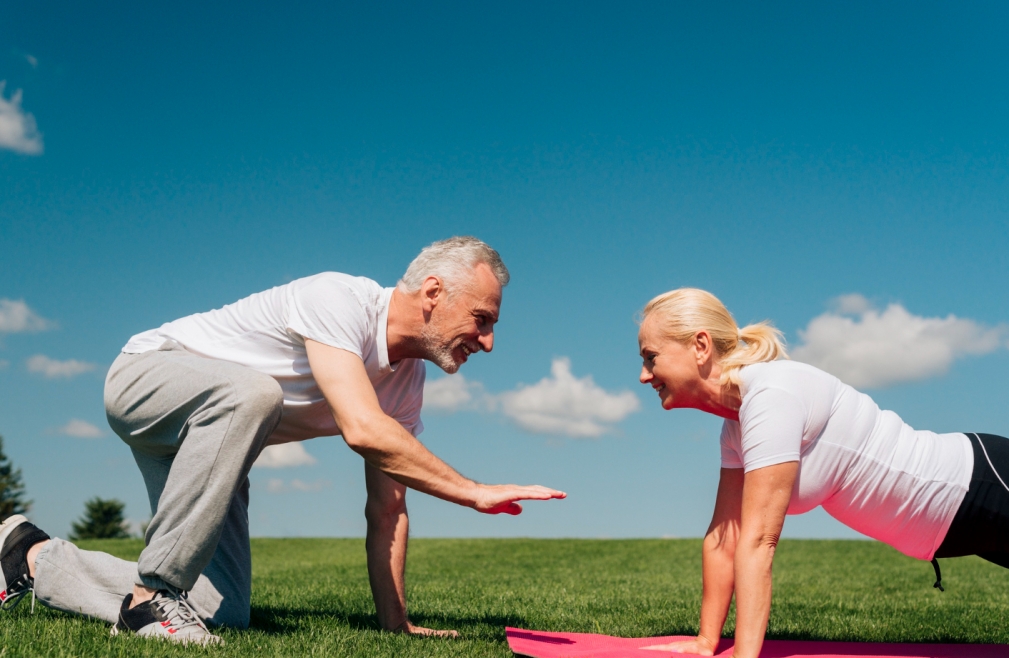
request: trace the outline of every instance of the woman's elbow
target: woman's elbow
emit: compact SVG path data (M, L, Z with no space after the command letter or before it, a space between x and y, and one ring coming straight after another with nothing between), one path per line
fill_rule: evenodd
M736 547L738 538L738 534L735 528L717 528L708 532L703 541L703 552L707 554L734 554Z
M773 557L780 539L780 531L777 532L767 531L756 533L744 539L741 543L754 551L761 552L765 552Z

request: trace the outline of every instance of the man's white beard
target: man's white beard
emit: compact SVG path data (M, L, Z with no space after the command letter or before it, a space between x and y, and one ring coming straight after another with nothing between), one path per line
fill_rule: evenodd
M450 344L446 344L442 338L431 325L425 325L421 331L420 336L421 347L425 354L424 358L430 361L449 374L455 374L459 369L461 364L457 363L454 357L454 347Z

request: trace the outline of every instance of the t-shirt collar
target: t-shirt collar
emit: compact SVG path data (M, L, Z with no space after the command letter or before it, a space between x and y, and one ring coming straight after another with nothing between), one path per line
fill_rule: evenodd
M397 364L390 364L389 357L387 340L388 322L388 317L392 293L396 288L384 288L379 299L379 306L380 310L377 325L377 332L376 341L379 372L383 374L395 371Z

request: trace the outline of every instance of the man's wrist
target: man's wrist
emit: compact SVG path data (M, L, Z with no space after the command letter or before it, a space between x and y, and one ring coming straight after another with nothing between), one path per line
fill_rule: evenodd
M383 624L384 630L391 632L405 632L409 630L410 624L408 618L403 618L399 623L394 625L390 624Z
M471 481L467 489L467 495L466 506L477 509L482 499L482 494L483 486L475 481Z

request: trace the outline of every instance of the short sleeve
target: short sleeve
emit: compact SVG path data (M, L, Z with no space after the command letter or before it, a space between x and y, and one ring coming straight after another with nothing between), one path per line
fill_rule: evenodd
M743 468L743 464L741 454L739 422L726 419L723 423L720 439L721 459L721 467L734 469Z
M806 418L806 407L792 394L778 388L766 388L755 391L746 397L739 413L740 440L742 464L746 472L772 465L800 460L802 439Z
M426 375L425 361L418 359L405 359L399 363L396 371L377 385L376 390L382 410L415 437L423 431L424 427L420 417L423 404L423 392Z
M415 437L419 436L423 431L424 427L421 418L421 411L423 404L423 391L426 378L426 368L423 360L412 360L413 372L407 384L407 390L392 416L396 420Z
M293 290L289 305L287 328L304 338L354 353L363 359L373 332L369 330L369 318L361 300L347 283L335 277L320 276Z

